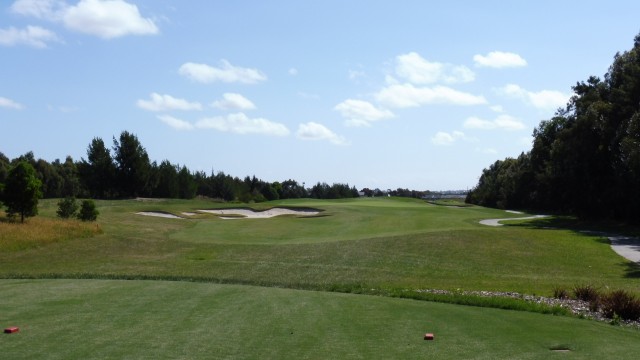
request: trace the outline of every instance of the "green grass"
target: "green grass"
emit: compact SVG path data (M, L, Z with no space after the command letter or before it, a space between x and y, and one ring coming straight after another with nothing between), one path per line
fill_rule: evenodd
M338 287L402 288L419 289L423 288L515 291L541 295L551 295L555 287L571 287L581 284L624 289L638 293L640 279L634 275L637 268L613 252L603 239L571 230L542 229L523 226L488 227L477 224L482 218L519 216L499 211L477 207L463 208L435 206L418 200L385 198L335 201L301 200L259 204L262 208L278 206L314 207L323 210L321 217L225 220L212 216L200 216L196 219L180 220L134 215L138 211L164 211L176 214L221 205L205 201L114 201L98 202L100 213L99 224L104 233L93 237L72 239L14 253L0 253L0 277L90 277L191 278L209 281L323 290ZM44 217L55 213L55 201L45 201L41 210Z
M0 303L0 324L20 327L20 333L0 336L0 346L4 358L55 359L166 359L189 358L266 359L422 359L426 358L449 359L473 358L480 359L534 359L563 358L568 355L552 352L553 348L569 348L571 358L634 358L640 350L640 331L572 318L494 309L478 308L392 298L231 285L156 281L36 280L1 280L0 288L4 300ZM435 341L422 340L426 332L435 334Z
M640 331L566 317L416 301L409 298L542 312L555 311L544 307L536 308L512 300L428 295L414 291L424 289L513 291L550 296L555 288L589 284L602 289L624 289L640 295L640 268L615 254L604 238L580 232L589 225L567 218L508 222L509 226L489 227L478 224L480 219L522 216L474 206L466 207L440 206L413 199L378 198L327 201L304 199L254 204L255 210L281 206L320 209L320 216L225 220L204 213L185 220L136 216L138 211L161 211L178 215L200 209L248 206L244 204L225 204L204 200L96 201L100 215L94 227L103 231L92 236L66 236L24 247L0 249L0 279L69 279L65 280L0 280L0 326L27 324L18 336L0 337L0 347L9 354L28 354L30 358L159 358L326 358L329 352L340 358L442 358L543 358L560 355L548 349L570 347L573 356L612 354L624 358L638 342ZM62 223L55 218L56 200L43 200L38 218L45 227ZM424 342L421 337L424 332L436 332L436 342ZM113 279L140 279L157 281L117 281ZM54 333L61 338L42 339ZM64 346L73 342L87 345Z

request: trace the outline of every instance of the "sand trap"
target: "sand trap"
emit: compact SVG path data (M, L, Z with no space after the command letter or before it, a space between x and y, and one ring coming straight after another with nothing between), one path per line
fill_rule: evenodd
M283 208L273 208L265 211L256 211L249 209L228 209L206 210L198 210L198 212L208 213L218 215L222 215L220 219L233 219L256 218L271 218L276 216L287 215L307 216L311 216L319 214L319 211L313 210L295 210ZM225 217L224 215L235 215L233 216Z
M138 215L149 216L166 218L177 219L185 219L183 218L172 214L161 212L137 212L136 214Z
M481 220L479 223L483 225L492 226L503 226L503 224L500 224L500 221L513 220L527 220L548 217L548 215L536 215L534 216L521 217L513 218L491 219L489 219Z

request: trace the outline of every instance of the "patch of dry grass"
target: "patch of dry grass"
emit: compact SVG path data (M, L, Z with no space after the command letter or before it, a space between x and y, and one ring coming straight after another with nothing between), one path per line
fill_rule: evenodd
M78 220L72 219L60 219L40 217L27 218L24 223L22 223L7 218L5 213L0 211L0 252L16 251L45 245L73 238L83 238L92 236L103 232L98 223L84 223Z

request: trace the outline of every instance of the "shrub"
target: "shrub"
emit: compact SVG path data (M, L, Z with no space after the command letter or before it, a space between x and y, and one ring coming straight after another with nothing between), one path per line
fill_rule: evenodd
M91 200L84 200L82 203L80 210L77 217L81 220L84 221L94 221L96 220L99 213L95 206L95 203Z
M69 218L74 216L78 209L78 205L74 197L69 197L62 199L58 202L58 208L57 212L58 217L63 218Z
M602 296L600 302L603 314L609 318L615 319L616 316L624 320L640 320L640 300L626 290L616 290Z
M599 298L599 293L597 289L591 285L579 285L574 288L574 294L576 299L586 301L591 303L593 302L597 302Z
M564 288L559 287L555 287L553 290L553 297L559 299L568 299L569 297L569 292Z

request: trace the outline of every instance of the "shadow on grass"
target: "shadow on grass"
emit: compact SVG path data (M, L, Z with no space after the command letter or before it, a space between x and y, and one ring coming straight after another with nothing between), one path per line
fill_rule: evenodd
M615 244L629 246L636 251L640 251L640 229L636 226L631 226L620 223L604 221L587 221L567 216L555 216L550 217L535 219L520 223L505 224L505 226L544 230L570 230L581 236L585 236L594 237L594 241L602 244L611 245L613 241L608 238L616 236ZM640 278L640 262L625 261L623 265L625 268L625 278Z

